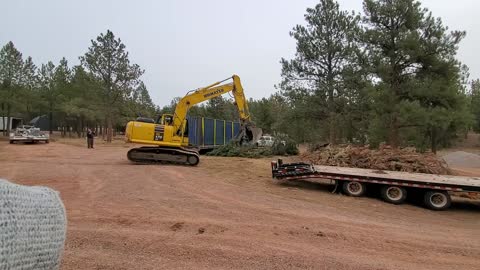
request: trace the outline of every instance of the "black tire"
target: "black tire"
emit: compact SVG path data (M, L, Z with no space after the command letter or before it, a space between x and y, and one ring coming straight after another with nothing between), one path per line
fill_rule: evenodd
M349 196L355 197L359 197L363 196L366 192L366 186L365 184L361 182L351 181L345 181L344 183L343 181L342 188L344 193Z
M398 186L383 186L380 191L382 199L387 202L393 204L398 205L404 203L407 197L407 192L405 188Z
M10 144L14 144L14 141L12 140L9 141Z
M431 190L433 191L426 191L424 194L424 203L427 208L438 211L444 210L450 207L451 203L451 198L447 191L437 191Z
M49 142L49 140L46 140L45 143L48 144Z
M198 165L199 161L200 161L198 156L196 155L190 155L187 157L187 161L188 165L194 166Z

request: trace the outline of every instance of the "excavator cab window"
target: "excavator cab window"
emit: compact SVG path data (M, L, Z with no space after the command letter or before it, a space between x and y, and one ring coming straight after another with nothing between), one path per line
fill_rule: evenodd
M157 123L163 125L167 125L169 126L173 124L173 115L167 114L166 114L159 116L159 118L157 119Z
M165 123L163 124L168 125L169 125L169 126L173 124L173 117L169 115L166 115L165 118Z

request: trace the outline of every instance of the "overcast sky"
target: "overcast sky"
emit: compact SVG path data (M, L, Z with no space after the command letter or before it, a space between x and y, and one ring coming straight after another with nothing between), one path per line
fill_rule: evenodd
M62 57L66 57L71 66L79 63L78 56L83 55L90 45L90 40L109 29L124 42L130 54L131 61L140 65L146 71L142 78L145 82L155 103L161 105L167 105L173 97L182 96L189 90L204 86L235 74L240 76L248 97L259 98L268 96L275 91L274 87L280 80L280 62L281 57L290 58L295 54L295 42L288 34L294 25L304 23L303 16L307 7L312 7L319 1L309 0L248 0L238 1L216 0L188 1L184 0L142 1L104 1L94 0L72 1L61 0L51 1L14 1L2 0L0 22L0 46L11 40L24 56L32 56L37 67L51 59L56 65ZM480 30L476 25L480 2L476 0L422 0L423 5L428 8L451 29L467 31L467 37L461 44L458 58L470 68L470 78L480 78L480 56L478 49ZM361 11L361 0L339 0L342 9Z

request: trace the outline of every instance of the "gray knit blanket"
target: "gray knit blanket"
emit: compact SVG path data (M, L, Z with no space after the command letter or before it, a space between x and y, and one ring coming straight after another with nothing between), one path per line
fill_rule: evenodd
M31 187L14 184L0 178L0 270L28 270L32 269L39 270L44 270L59 269L66 235L66 214L65 209L57 191L44 187Z

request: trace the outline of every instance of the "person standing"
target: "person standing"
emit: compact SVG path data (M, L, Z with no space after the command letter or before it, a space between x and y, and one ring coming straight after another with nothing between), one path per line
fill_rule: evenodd
M94 148L94 135L95 135L94 131L93 131L89 128L88 127L87 134L87 147L90 148Z

